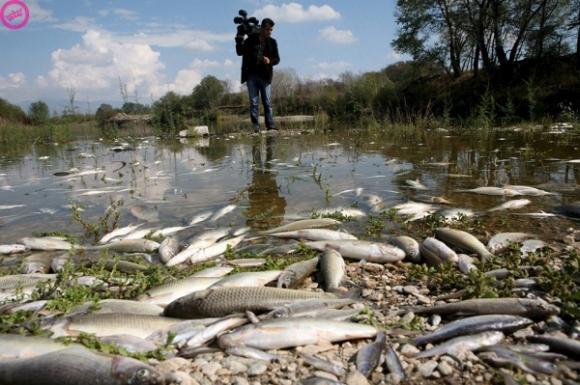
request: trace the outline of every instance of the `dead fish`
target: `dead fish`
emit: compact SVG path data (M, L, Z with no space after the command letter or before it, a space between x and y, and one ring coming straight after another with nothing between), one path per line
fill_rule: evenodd
M300 317L306 314L310 314L317 311L331 309L348 305L357 302L353 299L349 298L336 298L334 299L311 299L289 303L275 308L260 318L265 319L288 318L293 317Z
M325 250L320 258L320 268L324 283L324 291L331 292L338 290L345 274L346 266L344 260L339 252L329 249L330 250Z
M159 246L159 253L161 261L166 264L176 255L179 249L179 240L175 237L171 236L164 239Z
M420 252L423 258L430 264L434 266L437 266L445 262L449 262L455 265L458 261L458 255L444 243L432 237L427 237L420 245Z
M52 251L59 250L70 250L74 247L70 242L48 238L41 238L28 237L20 239L20 243L32 250ZM82 248L79 246L74 246L77 248Z
M342 222L337 220L329 218L320 218L318 219L309 219L301 220L284 225L262 232L263 235L291 231L316 228L328 227L338 225Z
M348 258L360 260L365 260L368 262L383 263L392 263L404 259L405 255L404 251L394 246L388 244L358 240L345 240L341 241L319 241L306 243L306 246L322 251L328 248L338 251L344 258Z
M517 185L507 185L503 187L505 188L516 191L521 195L533 196L537 196L554 195L554 193L553 193L533 187L529 186Z
M313 215L316 216L340 215L347 217L354 218L360 218L368 215L363 211L355 208L338 206L340 207L336 207L317 209L313 210Z
M191 277L200 277L215 278L219 278L224 276L230 273L234 268L230 266L215 266L217 267L213 267L207 268L191 275Z
M208 289L215 289L225 287L256 287L263 286L277 279L281 272L278 270L268 270L270 271L237 273L223 278L209 287Z
M97 302L89 302L78 305L71 309L67 315L71 316L90 313L95 314L109 314L113 313L122 314L138 314L159 316L163 312L163 308L158 305L146 303L138 301L119 299L104 299Z
M531 203L531 201L527 199L519 199L515 200L511 200L499 205L492 208L487 211L490 212L505 210L512 210L521 208L526 206Z
M95 246L90 249L97 250L102 250L104 249L116 252L135 253L149 253L158 250L160 245L157 242L145 239L134 239L130 240L122 240L106 244L99 246Z
M34 287L37 283L41 282L50 281L56 280L57 274L20 274L16 275L8 275L0 276L0 291L15 290L26 287Z
M194 265L200 263L206 262L223 254L229 249L235 248L245 237L245 234L237 237L221 241L205 248L203 248L192 254L189 259L190 263Z
M280 238L286 238L303 239L315 241L328 240L355 240L358 238L351 234L343 232L326 229L303 229L305 230L300 230L283 232L270 234L272 236Z
M311 275L316 271L320 259L316 257L309 260L297 262L289 266L279 275L277 283L277 288L292 288L296 287L305 279Z
M530 239L522 242L522 247L521 245L520 251L522 252L522 256L525 257L529 254L545 248L549 245L543 241L535 239Z
M112 239L125 236L132 232L141 226L143 225L141 224L137 225L131 225L116 229L105 235L100 239L98 243L101 244L105 244L112 240Z
M364 346L357 352L356 359L355 361L357 370L361 373L366 377L369 377L377 366L379 362L382 352L385 346L385 334L382 332L378 332L375 342Z
M172 226L174 227L169 227L158 230L152 233L151 237L166 237L173 234L177 233L190 227L191 226Z
M435 233L436 237L446 243L465 251L477 254L485 261L487 259L493 257L493 256L481 242L474 236L464 231L448 228L436 228Z
M383 200L380 196L373 194L365 194L360 196L361 203L365 205L369 208L371 212L376 213L377 213L384 209L385 205Z
M45 274L49 272L52 260L55 255L51 252L43 252L41 253L35 253L31 254L23 259L20 270L22 274L31 274L38 273Z
M420 247L418 242L414 239L408 236L389 236L387 239L388 242L399 248L405 252L405 258L412 262L419 263L421 259L420 252Z
M514 189L489 186L485 187L480 187L471 189L455 190L458 192L466 192L486 195L503 196L518 196L523 194L518 191Z
M118 385L130 384L141 385L165 385L164 377L152 367L135 359L119 356L108 356L94 353L87 349L78 347L72 347L28 358L4 361L0 361L0 383L7 384L30 385L72 385L85 384Z
M428 190L428 187L427 187L420 182L419 179L415 179L417 180L406 180L405 183L411 188L417 190Z
M483 353L478 354L478 357L495 366L508 366L520 369L530 373L539 374L546 374L551 375L557 372L558 368L555 364L538 358L534 356L512 350L509 347L500 345L486 347Z
M192 226L199 223L203 222L209 219L213 214L213 212L211 211L205 211L203 212L198 214L194 216L190 222L191 227Z
M26 252L30 250L27 246L20 244L4 244L0 245L0 255L6 255Z
M215 222L219 219L231 212L237 208L237 205L233 204L224 207L219 210L211 217L209 221L211 222Z
M468 275L470 271L474 270L478 270L474 263L474 259L469 256L465 254L458 254L458 261L457 265L459 270L464 274Z
M165 308L164 315L170 317L188 318L219 317L248 310L255 312L262 312L290 303L310 299L331 299L337 297L329 293L323 293L266 287L236 287L230 288L226 287L213 290L205 290L196 292L177 299L171 303Z
M456 302L424 307L415 307L405 310L405 312L410 310L417 314L437 314L441 315L450 314L460 314L464 315L471 314L502 314L515 315L535 319L542 319L554 315L559 314L559 308L544 301L535 299L517 298L480 298L478 299L473 299Z
M502 315L492 314L465 318L449 323L441 327L434 332L429 334L417 337L412 341L416 345L423 345L436 342L463 335L491 331L512 332L530 325L534 322L527 318L510 315Z
M580 359L580 342L571 338L564 338L556 337L548 335L536 335L527 337L528 340L550 346L550 350L558 352L566 355L574 359Z
M482 347L495 345L502 341L505 337L503 333L496 331L491 331L478 334L459 337L450 340L442 344L414 355L414 358L424 358L438 356L445 354L457 357L461 357L462 354L468 351L473 351L482 348Z
M449 223L450 222L459 221L465 218L471 217L475 215L473 211L469 209L459 208L448 208L446 209L437 210L433 215L435 215L443 218L445 222Z
M12 334L2 333L0 336L0 361L27 358L65 349L70 346L46 337L36 336L24 336L17 334ZM2 379L0 376L0 382Z
M50 268L53 272L57 273L63 270L66 265L67 264L71 264L73 267L74 265L73 261L69 253L68 252L63 254L58 255L53 258L52 259L50 266Z
M185 296L194 292L206 289L213 284L219 281L221 278L207 278L191 276L186 278L174 281L152 288L139 297L139 301L165 306L178 298Z
M227 263L233 266L240 267L258 267L263 265L267 263L267 260L263 258L241 258L239 259L232 259L227 261Z
M303 358L306 363L315 368L326 372L331 373L338 377L340 377L346 374L346 371L342 364L337 362L333 362L328 360L317 357L308 353L300 352L299 355Z
M204 248L211 246L216 243L214 239L198 239L191 244L180 252L178 253L172 258L168 261L166 263L167 266L176 266L187 261L194 255Z
M385 365L387 368L393 382L396 384L405 379L406 375L399 358L395 350L390 345L385 348Z
M227 317L207 326L191 337L184 345L188 348L195 348L199 347L208 342L214 339L217 335L229 330L233 329L248 323L248 319L245 317Z
M410 216L409 221L413 221L424 218L430 215L436 211L436 206L429 204L422 203L418 202L405 202L407 203L398 204L392 208L397 211L397 214L405 216Z
M234 346L236 347L231 347L225 350L225 353L228 354L252 359L265 361L272 362L279 361L279 357L277 355L265 352L261 350L243 346Z
M505 249L512 243L520 242L535 236L533 234L517 232L508 232L506 233L500 233L493 236L488 242L487 247L491 253L495 253L503 251Z
M540 219L554 217L558 216L558 214L546 212L542 210L539 210L541 211L530 213L514 213L513 215L523 216L527 216L532 218L536 218Z
M345 385L344 383L337 381L331 379L326 377L313 376L308 378L301 380L300 385Z
M231 333L223 335L218 339L219 346L225 349L234 346L246 346L258 349L271 350L307 345L312 345L331 342L337 342L354 339L369 338L374 337L378 331L372 326L347 322L311 319L280 319L266 321L256 324L245 325Z
M143 205L137 205L130 208L130 212L133 216L142 221L151 222L155 222L159 221L159 213L156 208Z
M121 348L125 350L130 353L146 353L157 349L159 347L154 343L142 338L130 335L124 334L119 334L121 335L104 336L97 338L102 342L116 346Z

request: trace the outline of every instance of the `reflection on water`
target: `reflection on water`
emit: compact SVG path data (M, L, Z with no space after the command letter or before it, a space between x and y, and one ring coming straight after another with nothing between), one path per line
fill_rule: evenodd
M256 228L272 227L291 217L307 215L316 208L357 205L363 209L370 209L352 190L381 197L386 209L401 202L432 196L446 197L454 206L482 212L501 203L509 198L469 194L456 191L481 186L530 185L556 193L548 196L530 198L533 203L519 212L549 211L559 204L580 200L580 164L566 161L580 158L579 137L573 133L553 135L541 131L527 132L512 130L490 132L476 131L465 134L432 130L398 134L350 130L325 134L258 136L222 136L199 140L160 140L154 137L114 142L82 140L66 145L30 145L16 153L0 148L0 243L13 242L20 237L36 233L57 231L81 235L83 230L71 218L70 205L83 207L82 217L89 221L96 221L113 201L123 199L120 224L142 223L142 209L157 227L187 225L195 215L208 210L217 210L229 204L237 204L236 210L221 219L216 225L246 225ZM417 181L428 188L425 192L411 188L408 181ZM505 213L498 213L507 222L518 218Z

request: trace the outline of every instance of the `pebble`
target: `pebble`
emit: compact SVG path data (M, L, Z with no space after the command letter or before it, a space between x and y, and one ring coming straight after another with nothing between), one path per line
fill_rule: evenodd
M377 273L383 272L385 268L384 265L380 264L367 262L366 264L362 265L362 268L366 271L370 272Z
M174 371L165 376L168 383L179 385L199 385L199 382L195 381L188 373L181 371Z
M234 359L229 358L223 361L223 367L229 370L234 375L246 372L249 369L246 365L239 361Z
M441 316L437 314L434 314L430 317L429 321L430 325L434 327L438 326L441 322L442 321L442 317Z
M452 374L453 372L453 368L445 361L443 361L438 364L437 369L443 376L447 376Z
M402 354L406 356L413 356L421 351L416 347L410 344L404 344L400 351L401 353Z
M563 385L563 382L557 378L553 377L550 377L550 379L551 385Z
M215 362L209 362L201 367L201 369L202 373L211 378L215 375L218 370L222 368L222 367L219 363Z
M401 319L401 323L405 325L411 323L415 317L415 314L412 312L407 312Z
M249 366L247 373L250 376L257 376L262 374L266 372L269 366L265 363L260 361L258 361Z
M349 385L369 385L369 383L365 376L358 371L354 370L354 371L349 372L346 378L346 384Z
M249 385L249 382L243 377L238 376L233 379L233 385Z
M418 369L421 375L426 378L431 377L435 369L437 368L438 364L435 360L431 360L424 363L419 364Z

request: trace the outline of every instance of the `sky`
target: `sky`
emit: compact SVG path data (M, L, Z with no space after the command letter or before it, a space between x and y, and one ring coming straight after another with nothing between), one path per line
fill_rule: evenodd
M173 0L169 2L158 0L108 1L86 0L10 0L23 2L29 10L29 21L19 29L10 29L0 23L0 97L22 106L32 101L43 100L51 105L68 99L72 93L82 108L95 109L101 101L117 105L121 102L120 82L125 85L130 100L148 104L170 91L185 95L190 93L204 76L211 75L227 81L232 91L246 90L239 82L241 59L235 52L234 36L237 29L233 19L241 8L259 19L269 17L276 22L273 36L278 42L281 62L276 69L293 69L303 79L336 78L345 71L359 73L381 69L402 59L390 46L397 29L394 19L394 0L332 0L310 1L242 0ZM7 15L22 5L10 4L4 7ZM12 26L24 20L23 15L10 20ZM10 1L0 0L0 8Z

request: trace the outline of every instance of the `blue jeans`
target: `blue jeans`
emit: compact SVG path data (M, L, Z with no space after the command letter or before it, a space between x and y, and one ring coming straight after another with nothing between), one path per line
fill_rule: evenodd
M265 81L259 76L253 74L248 77L247 84L250 102L250 111L251 121L255 131L259 129L259 96L261 95L264 111L266 127L268 129L275 129L275 125L273 117L273 112L271 102L271 84Z

